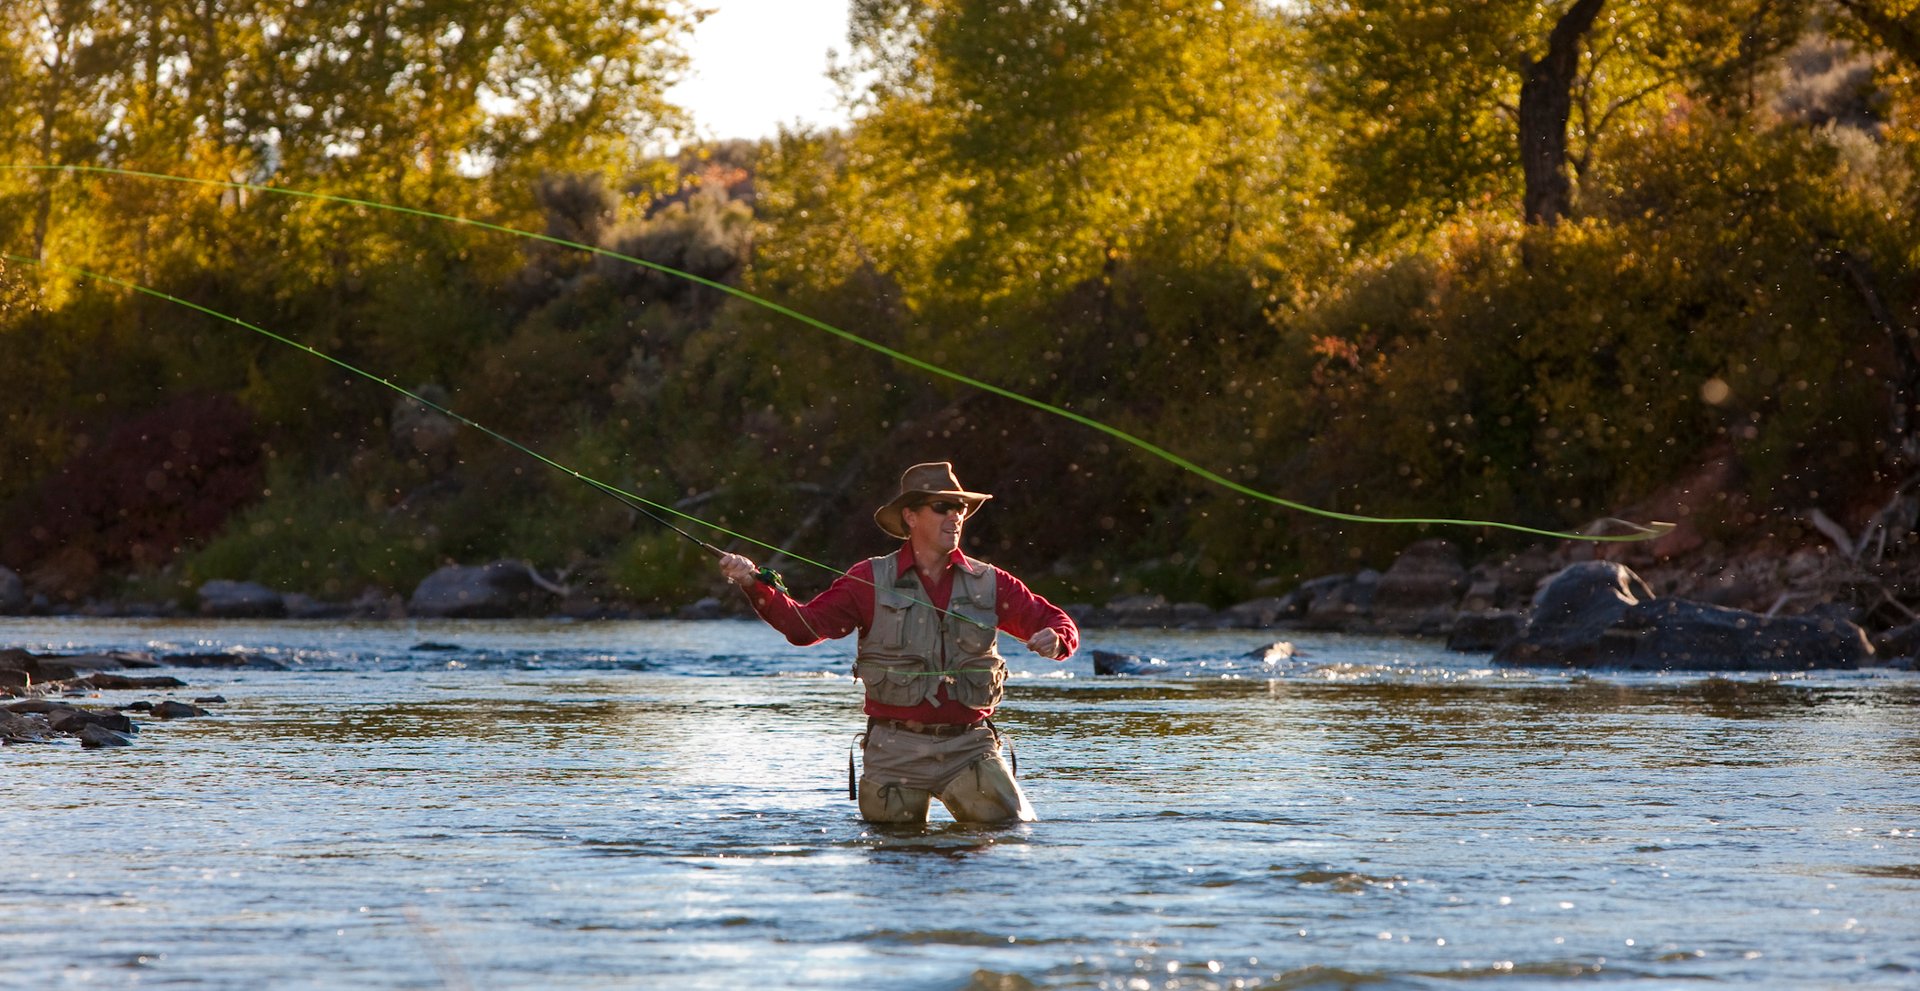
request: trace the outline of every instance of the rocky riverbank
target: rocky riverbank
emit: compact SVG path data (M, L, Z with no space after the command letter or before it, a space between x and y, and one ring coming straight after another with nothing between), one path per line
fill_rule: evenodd
M1388 568L1322 576L1224 609L1147 594L1064 606L1084 628L1160 628L1316 631L1444 639L1451 650L1491 653L1497 663L1513 664L1775 670L1873 665L1912 666L1920 646L1920 622L1900 604L1898 577L1866 575L1859 563L1819 549L1662 557L1659 545L1564 543L1467 564L1455 544L1427 539L1409 546ZM481 565L444 567L425 578L408 598L370 592L350 602L326 602L245 582L209 581L199 588L192 611L175 603L94 603L77 610L81 615L224 618L357 619L534 617L711 619L745 614L744 601L723 592L671 610L648 610L596 598L589 592L549 579L523 561L496 561ZM47 603L28 600L17 577L0 568L0 613L47 612Z
M1315 577L1277 595L1218 610L1155 596L1137 596L1070 609L1084 626L1222 628L1374 634L1444 639L1451 650L1490 654L1497 664L1708 671L1842 669L1881 665L1913 669L1920 646L1920 619L1903 604L1902 588L1920 587L1920 578L1889 566L1871 570L1856 559L1819 548L1662 556L1658 544L1540 546L1467 566L1454 544L1429 539L1410 546L1384 571L1369 570Z
M195 695L190 702L171 697L144 698L115 705L83 704L76 700L101 698L106 694L164 692L168 697L190 685L170 675L126 675L119 671L166 666L193 666L207 655L184 655L162 661L150 654L125 652L73 655L40 655L16 648L0 650L0 697L17 699L0 706L0 744L44 743L72 737L87 749L130 745L141 729L129 713L166 721L211 715L200 705L226 702L223 696Z
M1920 645L1920 623L1876 624L1881 612L1862 606L1857 569L1817 551L1731 559L1710 570L1651 560L1645 576L1620 561L1602 559L1591 545L1537 548L1468 568L1450 543L1434 539L1413 544L1384 572L1370 570L1313 578L1278 596L1246 602L1221 611L1151 596L1125 598L1100 607L1074 607L1075 618L1085 626L1221 628L1316 631L1444 639L1453 651L1491 654L1495 664L1706 671L1848 669L1878 665L1913 668ZM1909 617L1894 598L1885 596L1895 615Z

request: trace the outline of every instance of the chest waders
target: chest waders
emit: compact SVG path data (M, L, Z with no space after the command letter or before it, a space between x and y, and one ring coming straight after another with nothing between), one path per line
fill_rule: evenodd
M897 554L872 559L875 599L873 620L859 642L853 673L864 684L866 697L891 708L937 703L944 688L946 698L975 709L993 709L1003 700L1007 668L997 649L996 574L993 568L965 557L956 567L953 592L945 612L931 605L916 573L900 569ZM864 750L882 741L892 758L900 748L927 752L930 763L945 766L946 783L889 781L881 790L904 787L919 793L941 791L940 799L958 814L973 806L969 819L1031 818L1032 813L1011 781L1011 772L996 755L1004 739L989 719L983 727L921 723L873 717L853 742ZM861 783L849 746L848 791L850 800L861 801ZM887 777L889 759L868 751L868 773ZM980 779L984 774L990 785L966 787L958 781L967 774ZM984 806L976 793L991 794ZM995 768L1006 781L993 781ZM989 760L994 768L977 766Z

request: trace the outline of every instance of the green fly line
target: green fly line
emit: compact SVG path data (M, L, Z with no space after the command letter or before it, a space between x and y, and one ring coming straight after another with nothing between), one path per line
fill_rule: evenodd
M742 289L658 263L605 248L499 224L368 199L228 180L198 178L101 166L3 164L0 169L19 171L44 171L113 176L276 194L398 213L494 231L605 256L721 291L925 372L1053 414L1105 434L1232 492L1292 510L1342 522L1376 525L1431 525L1493 528L1554 539L1595 542L1634 542L1655 539L1673 529L1672 523L1641 524L1610 519L1631 531L1623 534L1594 534L1553 530L1500 521L1430 517L1383 517L1330 510L1305 504L1234 481L1158 445L1096 419L951 370L845 330Z
M0 259L65 271L99 283L114 285L193 310L243 328L327 362L388 389L509 446L547 466L591 486L694 543L717 557L727 552L677 526L661 513L699 524L727 536L791 558L799 562L856 581L862 580L840 569L641 496L573 468L483 424L374 373L288 337L210 307L131 281L77 267L0 252ZM754 577L784 594L790 594L780 574L763 565ZM902 596L954 618L997 633L992 626L906 595ZM895 672L903 674L940 675L944 672Z

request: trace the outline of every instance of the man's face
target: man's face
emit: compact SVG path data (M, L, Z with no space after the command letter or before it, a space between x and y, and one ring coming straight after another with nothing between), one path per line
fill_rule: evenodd
M915 545L950 552L958 547L961 533L969 508L965 503L948 500L936 500L929 503L910 507L905 512L906 525Z

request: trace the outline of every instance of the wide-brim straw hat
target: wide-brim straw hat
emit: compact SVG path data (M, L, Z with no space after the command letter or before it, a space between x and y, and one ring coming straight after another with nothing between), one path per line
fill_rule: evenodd
M898 539L909 539L899 511L904 507L943 499L964 502L968 507L969 515L983 503L994 497L990 494L967 490L958 481L950 462L914 464L901 475L899 494L875 512L874 519L883 531Z

